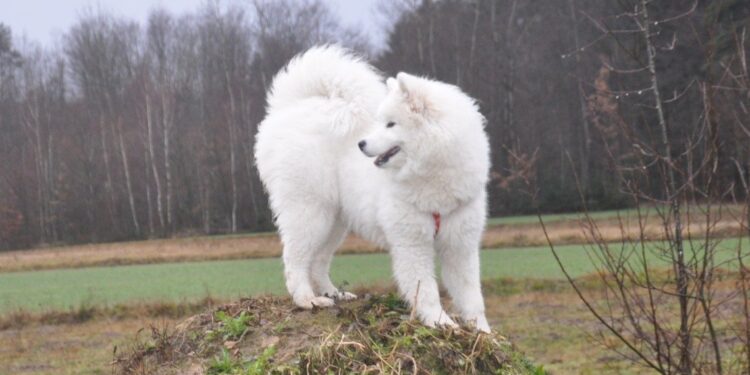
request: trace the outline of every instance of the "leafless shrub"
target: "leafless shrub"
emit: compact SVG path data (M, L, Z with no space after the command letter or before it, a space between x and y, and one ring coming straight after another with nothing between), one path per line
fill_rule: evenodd
M738 34L736 52L723 63L721 74L683 83L683 90L665 98L661 81L664 73L659 64L660 58L679 44L677 28L669 25L691 18L698 2L662 19L656 19L649 13L656 4L641 0L626 11L608 19L589 18L604 35L614 39L629 58L613 63L604 58L594 83L594 91L586 100L589 119L597 129L614 174L624 192L638 208L636 217L619 217L623 234L634 222L641 236L633 239L623 235L620 243L609 243L603 239L596 222L587 210L585 191L577 174L576 179L584 209L582 228L592 240L587 252L606 291L595 295L578 288L577 280L564 273L591 313L616 340L601 336L601 341L613 350L634 361L662 374L725 373L746 373L750 370L749 337L747 248L743 248L743 238L727 242L716 236L717 224L723 216L732 215L746 228L750 192L744 183L742 196L745 203L741 213L727 209L724 204L735 194L736 188L717 185L721 147L719 139L723 119L734 105L741 107L748 91L747 74L744 63L744 30ZM702 103L688 131L677 131L667 109L673 112L696 102ZM662 224L664 241L649 242L644 223L655 215ZM733 96L720 92L728 76L734 80ZM549 245L561 268L566 271L565 264L548 235ZM610 88L611 74L625 77L617 90ZM737 129L744 129L743 117L735 114ZM737 170L745 182L743 162L737 161ZM691 221L697 217L703 222L698 231ZM718 59L708 45L707 60ZM668 39L662 33L666 28L674 32ZM722 97L733 101L728 106Z

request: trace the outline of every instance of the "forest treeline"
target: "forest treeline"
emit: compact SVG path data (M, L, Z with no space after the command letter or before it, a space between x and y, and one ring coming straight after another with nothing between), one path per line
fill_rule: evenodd
M190 14L176 15L155 8L144 25L100 11L86 11L55 45L47 48L13 37L12 30L0 24L0 250L47 245L270 230L273 226L266 198L253 163L254 136L264 113L265 92L275 73L295 54L319 43L339 43L366 55L388 76L403 70L456 84L476 98L486 119L492 146L493 176L490 188L491 215L565 211L615 208L633 205L632 195L623 193L622 167L629 159L648 157L652 150L630 147L628 139L658 139L643 37L622 15L633 11L636 2L625 0L498 1L488 0L425 0L381 1L373 15L382 18L386 45L374 46L370 36L341 22L325 0L253 1L225 5L209 2ZM676 159L690 171L703 146L712 145L720 150L712 184L718 188L706 193L705 199L743 199L750 165L750 96L746 66L750 5L741 0L707 1L650 1L653 37L658 50L656 68ZM661 183L657 172L644 174L643 190ZM538 193L530 195L530 180ZM696 178L688 172L679 179Z

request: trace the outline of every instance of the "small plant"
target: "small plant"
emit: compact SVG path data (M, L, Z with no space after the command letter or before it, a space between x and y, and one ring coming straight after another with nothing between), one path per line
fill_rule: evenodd
M395 293L390 293L385 296L379 298L374 302L379 302L390 310L401 310L408 309L408 304Z
M265 349L261 355L255 360L251 362L246 369L245 375L266 375L269 371L269 364L270 360L276 352L275 346L271 345Z
M235 339L240 337L247 331L248 325L253 319L253 317L249 315L244 311L236 318L229 316L225 311L219 311L214 314L216 319L221 322L221 326L211 337L221 336L223 340Z
M213 358L209 363L207 370L207 375L235 374L237 370L241 368L241 364L238 360L234 359L231 355L226 349L222 349L222 350L219 356Z
M279 334L290 328L290 319L288 318L280 322L274 326L274 333Z

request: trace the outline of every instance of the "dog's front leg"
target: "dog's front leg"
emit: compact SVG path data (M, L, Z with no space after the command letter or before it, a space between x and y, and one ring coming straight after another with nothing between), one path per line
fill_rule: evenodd
M454 306L461 315L462 319L471 324L481 331L490 332L490 327L486 318L484 302L481 290L479 254L483 229L485 224L485 203L483 195L471 203L457 210L445 218L444 225L436 240L436 247L441 260L442 280L445 287L452 298Z
M441 306L438 285L435 274L435 259L434 240L435 226L432 216L419 211L412 205L397 199L383 201L380 207L379 220L389 246L392 259L394 276L401 294L407 303L409 303L419 319L426 325L433 327L437 325L457 326Z
M424 324L431 327L440 326L446 326L457 327L456 323L451 319L441 306L438 285L435 278L434 269L434 250L427 246L395 246L392 251L394 274L401 294L416 312L417 315Z

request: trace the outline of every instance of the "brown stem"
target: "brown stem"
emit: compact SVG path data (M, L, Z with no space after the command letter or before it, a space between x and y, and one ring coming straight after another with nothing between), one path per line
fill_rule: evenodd
M679 295L680 326L679 330L680 346L679 372L683 374L688 375L692 373L691 352L691 339L688 321L689 317L688 306L688 272L684 256L683 231L680 210L679 192L678 192L673 160L668 126L665 118L656 69L656 49L652 39L650 27L652 23L648 13L648 0L641 0L642 30L646 44L647 56L654 102L657 113L661 136L661 142L664 149L663 160L666 165L668 181L666 195L671 207L672 218L674 222L673 236L671 244L676 255L677 291Z

